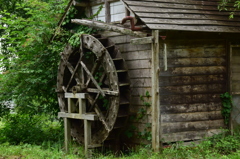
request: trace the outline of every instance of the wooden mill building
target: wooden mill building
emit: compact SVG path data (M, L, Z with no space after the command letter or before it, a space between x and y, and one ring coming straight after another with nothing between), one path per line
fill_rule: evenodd
M183 141L193 141L201 139L220 132L222 128L226 128L221 112L222 106L220 94L229 92L233 95L234 107L232 115L232 125L236 125L240 123L240 108L239 104L240 86L240 33L240 15L236 13L234 19L229 19L229 12L218 10L218 0L109 0L88 0L79 2L73 1L69 3L80 10L85 9L86 14L90 16L99 11L98 15L94 17L94 21L83 19L73 19L71 22L92 27L102 29L99 33L101 36L106 37L112 42L121 53L121 57L128 74L117 74L122 78L127 75L129 79L128 95L129 107L129 115L134 117L128 120L127 127L124 131L130 134L131 139L127 139L131 144L152 143L153 149L157 149L164 143ZM130 26L130 23L121 24L123 19L127 20L131 19L129 16L133 17L135 26ZM98 10L101 5L103 6L102 10ZM122 87L119 81L120 91ZM118 59L113 57L113 61Z

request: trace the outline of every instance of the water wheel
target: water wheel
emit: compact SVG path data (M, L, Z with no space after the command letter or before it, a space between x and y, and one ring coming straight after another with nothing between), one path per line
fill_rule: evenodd
M59 65L57 85L59 105L61 112L67 112L67 101L64 97L64 93L87 93L86 111L95 113L97 115L99 120L92 123L92 136L91 145L95 145L105 143L105 144L117 139L120 131L124 126L128 116L129 104L129 78L125 63L120 52L108 38L104 38L99 35L85 35L81 35L81 43L79 48L72 48L71 46L67 46L61 54L61 60ZM71 134L74 139L80 143L84 143L83 120L71 119ZM76 106L73 112L78 113L78 107ZM74 101L77 106L78 102L77 99Z

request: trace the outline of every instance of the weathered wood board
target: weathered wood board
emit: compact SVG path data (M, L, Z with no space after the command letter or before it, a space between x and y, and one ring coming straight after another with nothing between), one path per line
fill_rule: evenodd
M232 46L231 49L231 58L230 56L231 62L231 66L230 64L231 72L231 90L233 103L232 116L231 115L232 119L231 125L232 123L232 129L238 128L240 124L240 115L239 117L240 111L240 47L238 47Z
M223 130L219 129L205 129L207 130L190 131L179 132L173 133L165 133L163 136L163 142L170 142L185 141L189 141L200 140L206 137L209 137L215 134L217 134L221 132Z
M210 32L240 32L239 25L239 20L240 11L235 12L233 20L229 19L230 11L223 10L219 12L218 5L218 1L212 0L205 0L201 1L191 0L170 0L172 1L166 0L144 0L138 1L126 0L122 0L126 6L140 18L150 29L167 30L197 31Z
M160 53L160 94L161 112L162 130L163 136L162 141L167 142L185 141L202 139L202 137L212 135L207 132L213 130L219 131L221 127L225 127L221 113L221 106L220 94L227 91L227 52L224 40L210 40L212 41L201 39L203 40L173 40L166 41L168 50L167 52L168 60L168 70L164 72L163 55Z
M120 50L125 61L128 69L128 73L130 78L131 84L131 104L130 111L132 115L136 117L141 110L145 110L143 118L136 120L131 121L127 126L134 126L137 128L132 132L136 135L128 141L132 144L141 144L143 143L150 144L151 141L144 139L139 138L139 132L143 132L146 127L146 123L151 123L151 114L152 112L151 107L145 105L143 101L141 100L140 96L143 96L145 102L151 103L151 97L146 97L146 92L152 93L151 92L151 52L152 54L151 48L151 44L137 45L131 43L131 39L138 38L133 36L118 34L118 33L106 31L100 34L105 37L108 37L118 48ZM151 129L150 127L149 131L150 133ZM138 138L138 140L135 139Z

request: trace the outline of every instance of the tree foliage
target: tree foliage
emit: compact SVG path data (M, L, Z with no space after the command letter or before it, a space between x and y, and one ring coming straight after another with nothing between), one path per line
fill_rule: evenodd
M58 66L60 59L59 55L68 42L74 46L79 44L79 33L93 33L95 29L71 23L70 20L76 16L79 18L87 18L84 13L84 9L76 10L73 6L68 12L62 25L59 28L58 23L66 8L70 0L9 0L16 5L11 9L5 7L0 13L0 27L1 43L2 45L0 55L0 67L4 73L0 77L0 117L2 112L6 112L8 105L8 101L14 101L17 107L17 111L27 113L36 113L45 112L56 113L58 110L57 96L55 90L56 87Z
M229 11L229 18L234 18L234 15L236 11L240 9L240 0L220 0L218 8L220 11Z
M13 100L16 104L18 111L22 111L26 113L53 112L58 109L58 107L55 90L57 69L59 60L59 54L63 49L67 41L68 32L63 29L59 29L55 33L57 24L69 0L57 0L59 1L51 0L12 0L5 3L15 3L15 8L10 8L4 7L0 14L2 16L0 20L1 40L2 45L0 55L0 66L3 73L0 77L0 109L5 110L7 102ZM56 40L50 43L50 39L54 34L56 34Z

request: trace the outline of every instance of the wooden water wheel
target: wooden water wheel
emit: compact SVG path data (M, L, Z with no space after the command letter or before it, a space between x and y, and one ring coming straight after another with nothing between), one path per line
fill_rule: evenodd
M79 48L72 48L71 46L67 46L61 54L61 60L59 65L57 85L59 105L61 112L67 112L67 101L63 94L68 93L87 93L86 111L96 114L99 120L92 122L92 134L91 145L95 145L105 143L110 143L118 138L118 136L124 126L128 116L129 104L129 86L130 86L128 74L123 58L121 56L120 52L115 46L115 45L106 38L104 38L99 35L87 35L83 34L81 37L81 43ZM71 135L80 143L84 143L83 120L71 119ZM77 106L73 110L74 113L78 113L79 111ZM76 98L74 102L76 106L79 102Z

